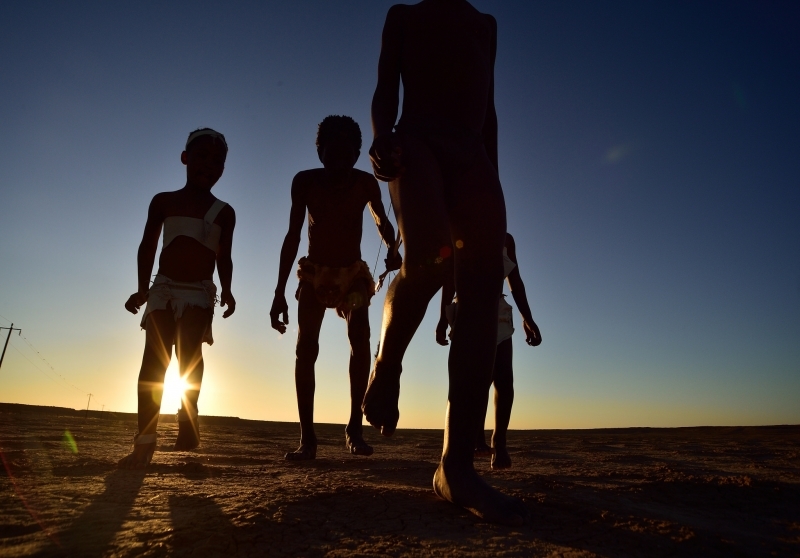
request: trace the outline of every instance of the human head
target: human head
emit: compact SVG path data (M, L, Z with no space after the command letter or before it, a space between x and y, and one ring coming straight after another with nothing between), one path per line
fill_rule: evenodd
M228 146L226 141L224 135L210 128L206 127L204 128L199 128L190 133L187 139L184 150L188 151L190 145L197 139L204 136L209 136L216 141L220 141L223 146L226 154L228 150Z
M228 149L227 143L223 135L210 128L201 128L191 133L188 138L184 150L181 155L181 160L187 167L187 186L197 187L210 190L219 179L223 172Z
M316 142L318 156L326 169L339 170L352 169L359 156L362 143L362 137L359 125L350 116L329 115L319 124Z

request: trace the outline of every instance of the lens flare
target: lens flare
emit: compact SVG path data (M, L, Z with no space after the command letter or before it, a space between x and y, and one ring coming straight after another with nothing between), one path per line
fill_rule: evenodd
M162 409L171 410L179 407L186 391L190 387L185 379L181 378L178 367L177 359L173 359L169 366L165 377L161 407Z
M630 153L632 148L630 144L622 144L613 146L607 150L606 155L606 161L612 164L616 163L627 157Z
M69 430L65 430L62 440L64 447L74 454L78 454L78 447L76 442Z

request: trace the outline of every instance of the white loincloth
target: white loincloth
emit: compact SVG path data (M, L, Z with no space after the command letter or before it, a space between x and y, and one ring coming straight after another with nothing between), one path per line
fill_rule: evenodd
M514 332L513 321L513 308L505 299L505 295L503 295L499 302L498 316L499 320L498 326L497 343L498 344L512 337Z
M213 319L213 310L216 303L216 286L213 281L207 280L192 282L175 281L162 274L157 274L148 292L147 304L140 324L143 330L146 326L147 315L156 310L166 310L169 304L173 311L173 316L176 321L182 317L184 311L187 306L210 310ZM212 345L213 341L211 323L210 321L202 341Z
M505 295L502 295L499 301L498 314L498 323L497 344L511 338L514 332L513 321L513 307L505 301ZM445 315L450 327L450 331L448 336L452 338L457 311L457 301L450 304L445 307Z

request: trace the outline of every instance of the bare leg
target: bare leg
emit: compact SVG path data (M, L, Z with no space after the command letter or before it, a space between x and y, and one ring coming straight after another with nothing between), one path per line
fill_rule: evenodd
M363 438L362 415L361 406L366 390L370 372L370 330L368 310L367 305L346 313L348 336L351 348L349 367L351 406L350 418L346 428L346 446L352 454L368 456L373 453L373 448L366 443Z
M406 249L403 268L387 294L381 338L381 348L363 406L367 420L388 436L396 427L401 359L424 314L429 300L441 286L451 258L441 259L441 248L455 246L455 278L459 299L459 316L449 358L450 386L443 455L433 480L434 490L439 496L491 521L509 524L521 524L528 511L519 499L507 497L487 484L475 473L473 462L475 436L491 377L496 346L497 308L502 286L502 251L505 235L505 206L496 170L482 150L472 166L446 196L438 164L424 142L404 136L403 143L405 174L390 187ZM449 231L443 231L441 224L449 220Z
M197 448L200 442L198 416L198 402L204 370L204 363L202 353L202 345L203 339L212 319L211 310L192 307L186 307L177 324L176 349L181 377L188 386L182 397L181 409L178 414L179 418L179 431L175 446L176 450L188 451Z
M485 396L480 407L482 411L479 418L478 427L476 431L474 455L476 457L484 457L492 455L492 448L486 443L485 432L485 424L487 408L488 408L489 394L491 387L490 383L485 390ZM495 367L497 361L495 359Z
M298 339L296 349L295 379L301 434L300 447L295 451L286 454L285 459L290 460L307 460L316 458L317 441L313 423L315 387L315 364L319 351L319 334L325 310L324 306L317 301L313 289L304 284L300 291L298 307Z
M511 460L506 447L506 437L514 398L513 377L513 350L512 339L509 338L498 345L494 373L494 387L495 427L492 439L493 456L491 462L492 469L503 469L511 467Z
M163 388L164 376L172 355L172 348L176 327L170 307L165 310L155 310L148 315L146 323L146 342L137 386L138 406L138 435L155 435L160 411ZM147 466L155 450L156 442L145 444L135 444L132 453L117 462L120 469L139 469Z
M455 252L455 279L459 300L459 306L449 358L449 386L447 418L442 459L433 479L433 486L437 495L492 522L516 525L523 523L528 511L521 500L504 495L484 482L474 469L473 458L475 435L487 386L491 377L496 350L497 310L503 279L502 251L506 227L504 199L496 171L482 149L469 171L464 174L454 189L454 204L448 213Z
M366 419L386 436L390 436L395 430L399 417L398 403L403 356L413 336L424 317L429 301L442 286L445 274L452 273L453 256L447 257L451 251L451 241L446 219L446 209L441 178L437 162L425 144L407 137L404 141L404 157L419 163L408 166L404 175L390 184L390 191L404 245L404 260L401 270L389 286L385 300L379 352L364 400L363 408Z

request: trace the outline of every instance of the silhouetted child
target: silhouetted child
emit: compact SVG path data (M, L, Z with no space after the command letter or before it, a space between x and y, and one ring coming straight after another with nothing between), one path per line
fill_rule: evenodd
M513 355L512 336L514 331L513 324L513 309L502 296L499 303L498 319L497 348L491 382L495 388L494 404L495 424L491 447L486 444L484 427L489 387L485 391L486 396L482 407L484 411L476 433L474 454L481 457L491 455L491 469L503 469L511 467L511 460L506 447L508 426L514 398L513 377ZM538 346L541 342L541 335L532 315L527 299L526 292L517 264L515 243L513 237L507 233L503 254L504 273L512 295L523 317L522 325L526 335L526 343L531 346ZM441 315L436 330L436 342L444 346L448 345L446 332L448 325L453 326L457 310L457 302L451 304L455 289L452 281L446 281L442 291Z
M346 320L351 352L349 367L351 402L350 418L346 428L346 446L352 454L369 456L374 450L363 440L361 403L366 389L370 366L370 334L368 308L375 286L369 267L361 258L362 219L365 206L369 206L381 236L392 254L395 241L394 230L385 213L378 184L372 175L353 168L359 156L362 141L360 128L352 118L345 116L328 116L319 125L316 144L319 158L325 168L300 171L292 181L290 223L281 251L278 282L270 314L272 327L283 334L288 323L288 307L285 297L285 289L298 249L306 212L308 210L308 256L300 259L297 273L300 281L295 297L298 301L298 338L296 348L295 378L301 431L300 447L286 455L286 460L307 460L316 458L317 442L313 422L315 382L315 364L319 349L319 333L326 308L333 308ZM399 268L399 261L392 268Z
M496 349L497 307L503 280L502 250L506 231L506 210L497 167L497 119L494 104L494 70L497 31L495 18L479 12L465 0L426 0L414 5L395 5L389 9L383 31L377 83L372 104L373 141L370 155L376 177L388 181L405 249L403 267L386 294L380 350L363 404L365 418L385 435L393 434L399 419L398 403L403 356L433 296L442 286L446 275L454 273L459 297L458 334L453 340L448 361L449 387L443 454L432 484L437 495L491 521L520 525L529 512L521 500L506 496L484 482L473 467L475 432L482 413L479 408L491 378ZM402 115L397 122L400 82L403 89Z
M232 265L231 250L235 219L234 209L211 194L211 190L223 173L228 147L223 135L208 127L190 133L180 160L186 167L186 185L180 190L156 194L150 204L147 220L138 252L138 290L126 301L125 308L134 314L147 302L140 325L146 330L146 342L138 383L138 432L134 439L133 452L118 462L119 468L144 468L151 460L157 444L157 426L160 410L164 378L175 344L181 377L188 386L178 413L179 431L175 450L190 450L199 446L198 409L197 405L204 369L201 343L213 344L211 325L216 301L216 287L212 280L216 264L222 288L219 298L220 305L228 307L222 316L226 318L235 312L235 300L231 292ZM158 272L151 287L149 283L162 226L163 240Z

